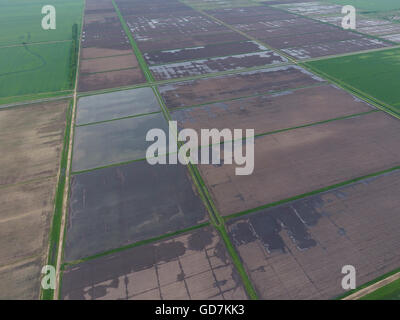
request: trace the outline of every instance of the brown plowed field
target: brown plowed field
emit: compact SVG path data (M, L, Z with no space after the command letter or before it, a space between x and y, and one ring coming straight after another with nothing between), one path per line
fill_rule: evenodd
M275 208L254 213L229 223L229 233L261 299L332 299L347 292L340 286L344 276L341 272L344 265L353 265L356 270L356 285L359 286L399 267L400 236L398 229L400 218L398 211L400 204L400 171L393 172L290 203Z
M370 114L331 122L260 137L255 140L255 169L252 175L244 176L235 176L235 165L224 165L220 166L204 165L199 166L200 171L218 209L224 215L228 215L305 193L375 172L398 166L400 157L400 142L398 138L400 131L400 124L398 120L382 112L377 112Z
M331 85L324 85L316 87L296 90L274 95L266 95L218 103L173 111L172 116L178 123L181 128L191 128L196 130L200 134L201 129L207 129L217 128L219 131L225 128L234 129L255 129L255 135L312 123L359 113L371 111L372 109L369 105L357 99L351 95Z
M323 80L314 76L298 66L286 66L268 69L212 78L187 81L173 84L164 85L159 87L160 92L168 108L171 109L178 107L188 106L227 99L232 99L256 94L260 94L277 91L282 91L295 88L308 86L323 82Z

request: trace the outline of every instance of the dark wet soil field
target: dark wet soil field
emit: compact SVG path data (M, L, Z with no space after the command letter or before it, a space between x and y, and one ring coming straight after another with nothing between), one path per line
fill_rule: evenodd
M287 59L271 51L265 51L261 52L251 53L225 57L211 58L204 60L199 60L184 62L180 62L171 64L149 67L156 80L167 80L176 78L196 76L199 75L239 69L260 66L258 67L287 62Z
M400 258L397 253L400 248L400 238L397 228L400 222L400 216L397 209L400 204L400 171L394 172L364 180L357 183L270 209L260 211L229 222L230 236L240 255L261 299L331 299L346 292L340 287L343 276L341 272L343 265L353 265L356 269L358 286L398 267Z
M193 185L186 167L181 165L150 165L145 160L115 167L111 167L73 176L71 183L71 196L66 235L66 241L64 257L66 261L76 260L82 258L139 241L155 237L196 225L207 220L208 215L204 206Z

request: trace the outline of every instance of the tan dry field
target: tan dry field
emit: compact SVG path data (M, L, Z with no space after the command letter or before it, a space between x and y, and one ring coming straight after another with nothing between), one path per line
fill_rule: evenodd
M0 189L0 265L10 264L22 259L43 253L46 249L48 231L52 214L53 206L54 189L57 179L54 177L34 182L17 185Z
M323 82L323 80L313 75L300 67L294 66L286 66L241 73L233 75L221 76L213 78L194 80L165 85L159 87L160 92L168 108L173 109L179 107L189 106L222 100L231 99L253 95L269 93L279 91L283 91L296 88L310 86Z
M173 119L178 121L179 127L195 129L200 135L200 130L216 128L220 130L225 128L234 129L255 129L255 135L274 131L308 124L369 111L373 110L371 106L354 97L350 94L332 85L323 85L316 87L301 89L275 94L259 96L184 109L176 110L172 112Z
M133 68L137 68L138 64L137 60L134 54L129 55L119 56L99 58L95 59L83 60L80 63L80 73L89 73L102 72L122 69Z
M66 117L66 111L70 101L60 101L35 104L9 109L0 110L0 150L7 150L0 158L0 186L18 183L23 181L57 175L60 155L62 147Z
M400 131L400 124L398 120L382 112L374 113L269 135L258 137L255 141L255 161L253 174L246 176L235 176L235 165L224 165L220 166L206 165L199 165L200 172L221 215L227 215L254 208L315 190L400 165L400 142L398 138Z
M78 91L82 92L89 91L99 90L103 89L120 87L132 85L147 82L142 72L139 68L135 69L129 69L116 71L112 71L90 74L86 74L80 75L79 80Z
M152 244L140 246L97 259L84 262L67 268L63 275L62 294L63 299L80 299L84 300L99 299L130 299L134 300L161 299L165 300L178 299L239 299L247 299L247 295L235 270L223 243L214 229L207 227L186 234Z
M357 287L397 268L399 264L400 236L398 230L400 217L398 209L400 205L400 171L395 171L377 177L364 180L357 183L314 196L246 216L230 223L230 233L260 298L265 299L331 299L345 293L341 286L343 275L341 271L344 265L353 265L356 269ZM297 230L302 228L307 236L315 241L315 245L305 250L300 250L293 238L293 230L284 221L281 230L271 230L258 238L252 220L259 222L259 218L282 214L286 209L291 213L285 217L298 220ZM269 250L269 246L264 241L277 237L281 239L284 250ZM313 216L310 220L310 212Z

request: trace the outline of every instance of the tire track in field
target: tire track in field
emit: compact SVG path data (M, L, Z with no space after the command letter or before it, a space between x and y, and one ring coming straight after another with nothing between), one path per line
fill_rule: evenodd
M0 73L0 77L5 76L16 74L24 73L32 71L36 71L41 69L47 65L47 63L45 59L39 54L31 50L27 44L25 43L22 44L22 45L27 52L37 58L41 61L41 64L39 66L23 70L10 72L2 73Z

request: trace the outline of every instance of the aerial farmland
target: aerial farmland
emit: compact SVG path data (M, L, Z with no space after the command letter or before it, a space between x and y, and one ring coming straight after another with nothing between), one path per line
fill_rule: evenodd
M0 282L0 299L15 300L393 300L400 300L400 97L400 2L389 0L127 0L0 0ZM343 25L343 6L354 8L355 24L351 27ZM239 166L252 167L248 173L238 173ZM214 132L203 141L204 131Z

